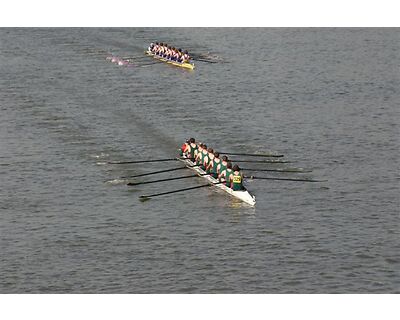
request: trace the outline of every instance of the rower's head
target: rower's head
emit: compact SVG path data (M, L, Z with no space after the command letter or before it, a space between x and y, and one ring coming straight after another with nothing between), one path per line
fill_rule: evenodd
M232 169L235 171L240 171L240 169L238 165L236 164L235 164Z
M182 52L182 49L180 48L177 50L180 52Z
M212 148L210 148L212 147L208 148L208 152L212 154L214 153L212 152L214 152Z
M232 163L230 162L228 162L226 166L228 170L229 169L232 169Z
M228 157L225 155L223 156L222 157L222 161L227 162L228 161Z
M195 143L195 139L194 138L190 138L189 141L191 143Z
M203 148L206 152L207 150L207 145L205 144L203 144Z
M219 152L214 152L214 154L215 158L219 158Z
M165 45L161 42L160 45L161 46Z

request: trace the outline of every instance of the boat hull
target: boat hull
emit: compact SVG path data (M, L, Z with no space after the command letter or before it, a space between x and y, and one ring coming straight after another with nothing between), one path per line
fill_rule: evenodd
M146 51L145 53L150 56L151 56L155 59L159 60L168 64L171 64L175 66L183 68L192 70L195 68L194 64L188 63L181 63L169 60L161 57L157 55L150 51Z
M211 176L207 175L203 175L207 173L199 167L192 167L196 164L191 161L192 160L187 159L177 158L178 160L182 162L189 168L194 171L200 176L210 182L210 184L215 184L215 187L220 189L226 192L232 196L246 203L251 206L255 206L256 202L255 196L251 194L247 190L241 191L234 191L230 188L228 187L224 184L216 184L220 182L216 179Z

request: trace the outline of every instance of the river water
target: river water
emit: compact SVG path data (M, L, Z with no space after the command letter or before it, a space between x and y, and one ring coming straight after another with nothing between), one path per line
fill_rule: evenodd
M0 293L400 293L400 251L399 224L400 202L399 29L370 29L173 28L3 29L0 35ZM200 177L128 188L123 181L105 182L115 178L180 166L175 162L104 166L105 161L123 161L175 157L178 145L191 136L225 152L281 152L291 164L246 164L248 168L306 168L314 171L307 173L250 172L256 176L319 179L328 181L316 183L263 180L250 180L246 186L258 198L255 209L234 200L225 194L208 188L173 194L143 202L138 201L138 195L166 191L204 184ZM134 67L119 66L106 60L110 53L121 56L140 56L151 41L166 41L197 54L208 54L219 63L196 62L196 70L189 71L140 57ZM191 174L183 170L139 179L135 182Z

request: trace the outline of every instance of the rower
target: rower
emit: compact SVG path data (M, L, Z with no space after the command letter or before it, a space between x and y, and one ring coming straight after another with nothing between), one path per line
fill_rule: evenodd
M195 157L196 164L200 165L202 163L203 151L205 145L202 143L200 143L198 148L197 153Z
M197 157L197 164L199 164L201 169L205 170L204 163L204 159L207 155L207 145L205 144L203 144L201 152L198 152Z
M226 170L228 162L228 158L225 154L223 157L222 155L222 161L218 164L217 168L218 178L219 178L222 172Z
M214 159L214 152L212 148L208 148L207 153L207 154L203 159L203 166L200 167L205 169L202 170L204 170L208 173L212 173L208 169L210 165Z
M160 43L160 47L158 53L158 55L162 56L164 52L164 44L162 43Z
M177 61L181 63L183 62L183 54L182 49L179 48L178 50L178 54Z
M190 57L187 50L186 49L183 55L183 59L182 63L188 63L190 59Z
M180 54L181 49L177 49L175 50L174 59L175 61L179 62Z
M184 152L185 156L188 158L193 159L191 160L195 159L195 153L198 148L197 144L195 143L195 139L193 138L191 138L187 141L189 141L188 145Z
M236 163L233 167L233 173L230 175L229 180L231 184L230 185L231 189L234 191L241 191L246 189L243 186L243 175L240 171L240 169L238 165Z
M212 161L211 161L206 169L207 174L208 173L211 173L211 176L215 178L215 179L218 178L218 166L220 165L221 161L220 157L219 159L219 154L218 152L214 152L214 157Z
M226 168L224 171L223 170L219 176L219 180L224 183L227 187L230 187L230 177L233 173L232 167L232 163L231 162L227 162Z

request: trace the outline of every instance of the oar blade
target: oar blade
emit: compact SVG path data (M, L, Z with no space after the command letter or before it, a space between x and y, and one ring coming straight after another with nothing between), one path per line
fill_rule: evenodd
M139 201L144 202L151 200L151 197L143 195L142 195L140 196L139 197Z

